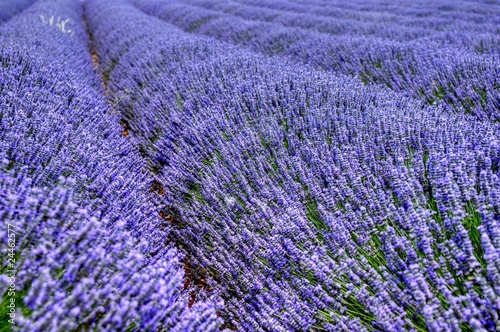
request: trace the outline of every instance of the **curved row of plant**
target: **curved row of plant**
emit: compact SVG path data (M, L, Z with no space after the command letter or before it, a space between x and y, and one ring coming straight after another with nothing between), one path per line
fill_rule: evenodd
M499 67L500 59L497 53L487 54L477 54L461 47L449 45L433 40L398 41L360 35L332 35L295 27L285 27L279 24L270 22L249 21L239 17L186 4L179 1L169 2L158 0L134 0L133 3L147 14L154 15L189 32L214 37L220 40L244 46L267 55L273 55L287 58L338 74L346 74L358 77L365 83L374 83L434 105L440 105L451 112L472 114L481 119L500 120L500 96Z
M1 330L44 331L104 330L109 331L167 329L171 331L216 331L220 325L216 312L219 305L215 299L200 302L188 309L189 296L184 290L184 272L179 261L182 257L165 239L169 232L162 224L158 209L151 202L149 195L151 181L143 172L145 165L133 143L123 137L119 122L120 118L104 98L103 88L91 62L89 39L83 23L83 3L69 0L41 0L0 27L0 216L2 228L0 232L2 261L0 266Z
M142 13L125 2L89 0L89 27L94 36L111 95L125 95L119 108L130 125L130 133L137 138L164 194L157 199L164 215L170 215L176 237L195 260L216 282L212 285L226 299L225 318L239 330L274 331L306 330L312 327L334 331L488 329L498 328L499 267L497 263L500 240L498 231L500 146L498 129L490 122L463 115L447 113L436 107L428 107L377 86L364 86L355 79L309 68L278 58L270 58L224 43L187 34L170 25Z
M182 0L182 2L226 13L250 20L276 23L283 26L296 27L337 35L362 35L406 42L417 39L432 40L441 44L450 44L479 53L493 53L497 51L499 42L498 17L500 9L492 4L488 6L480 6L466 2L455 1L451 4L447 1L441 1L405 3L394 2L389 6L375 2L360 2L362 8L354 2L329 2L319 7L310 2L305 6L284 1L263 1L245 2L221 0Z

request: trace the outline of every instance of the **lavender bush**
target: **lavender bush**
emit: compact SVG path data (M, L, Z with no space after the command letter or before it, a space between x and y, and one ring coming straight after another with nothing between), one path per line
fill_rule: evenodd
M39 331L495 331L500 330L500 167L498 5L490 1L403 1L208 0L40 0L0 24L0 206L2 255L16 261L1 260L0 281L2 330ZM16 303L16 323L3 323L13 298ZM7 248L10 227L16 230L16 250ZM15 296L8 295L13 283L9 270L16 269Z
M26 331L128 330L216 331L220 324L215 311L221 306L215 297L200 301L189 309L189 289L184 289L184 272L180 261L183 257L165 240L169 233L151 200L150 188L152 180L142 171L146 166L131 140L127 140L119 123L120 117L107 103L102 85L91 62L89 39L83 21L83 3L62 0L58 1L39 1L21 14L12 18L0 28L0 61L2 68L0 79L0 211L2 248L1 283L2 307L1 328ZM7 263L7 227L13 227L17 233L14 262L15 276L15 297L7 295L10 282ZM7 304L14 298L17 304L16 320L7 322Z
M18 309L16 323L11 326L13 330L30 331L61 331L84 330L116 331L129 330L157 330L161 328L171 331L209 331L217 328L217 317L212 304L198 303L191 309L187 309L188 297L181 294L183 273L179 268L178 253L172 249L165 253L161 259L146 265L147 245L136 240L124 228L124 222L117 222L109 229L105 229L108 220L94 216L80 204L75 194L75 181L60 178L57 186L52 189L34 187L31 179L27 178L20 180L2 174L0 178L1 204L0 216L10 224L18 233L15 261L17 273L14 283L18 294L16 298ZM2 275L0 286L3 292L13 280L6 275ZM7 243L7 232L2 230L0 234L3 243ZM2 247L2 256L7 258L7 247ZM2 265L2 271L10 270L4 261Z
M498 71L500 60L496 51L484 53L481 47L471 50L461 47L461 44L470 44L469 39L461 43L442 43L442 37L438 40L430 39L401 40L354 34L332 35L295 27L285 27L277 23L245 20L236 16L185 4L179 1L167 2L160 0L133 0L135 4L146 13L157 16L180 27L185 30L214 37L221 40L247 46L254 50L270 55L286 56L292 59L334 72L358 76L366 83L376 83L425 101L431 104L440 104L452 112L470 113L480 118L498 121L500 117L498 110L500 105ZM492 46L485 47L496 50L499 41L493 41ZM478 45L484 45L481 41L477 40Z
M183 0L183 2L209 9L223 12L255 21L263 21L277 23L284 26L297 27L333 34L365 35L390 39L406 42L411 40L425 38L443 43L454 44L482 53L495 51L498 40L496 25L498 24L498 8L492 7L488 9L466 2L455 2L450 5L448 1L441 2L437 1L428 2L402 3L396 2L389 6L383 7L379 4L362 2L336 3L333 7L331 2L317 7L310 3L305 6L294 6L289 2L272 1L268 2L261 1L253 6L251 2L241 2L222 0L218 1L192 0ZM460 31L460 33L449 33L454 31ZM355 8L363 4L363 8Z
M154 211L145 194L149 191L149 181L141 171L145 163L137 156L136 149L131 142L123 138L119 115L113 112L103 96L102 84L95 72L88 53L88 38L81 20L83 12L80 4L46 1L39 3L4 25L1 31L2 47L2 92L1 96L2 112L0 138L0 155L2 160L7 160L9 170L19 176L31 177L38 186L53 186L60 176L75 178L83 200L97 210L108 211L111 222L120 217L125 219L137 236L155 229L160 218L151 216ZM61 18L68 21L65 27L73 32L63 31L57 26L44 23L40 16ZM137 218L144 221L141 227L135 226ZM151 236L152 245L157 241Z
M499 157L498 127L494 123L432 107L377 86L365 86L356 79L320 71L278 58L268 58L244 49L183 33L174 27L143 14L125 3L88 1L89 23L111 94L133 91L120 107L141 145L141 153L150 160L150 168L166 191L156 200L166 215L173 216L174 232L181 244L216 281L214 285L226 298L225 319L240 330L261 330L282 331L317 329L333 330L494 330L498 328L498 288L497 281Z

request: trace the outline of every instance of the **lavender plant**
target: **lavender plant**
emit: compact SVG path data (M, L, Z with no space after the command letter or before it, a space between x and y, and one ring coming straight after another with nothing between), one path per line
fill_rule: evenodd
M147 244L139 242L126 231L124 222L120 221L107 229L108 220L94 216L80 202L75 193L75 181L60 178L58 185L53 188L36 188L29 178L18 179L0 173L0 216L18 233L14 268L8 268L6 259L2 261L2 272L0 288L3 295L11 281L5 273L8 269L18 271L15 278L15 297L6 297L1 309L7 308L7 303L14 298L18 307L12 330L27 331L69 331L82 330L121 331L125 330L214 331L218 325L215 307L207 303L200 303L189 310L187 294L181 294L183 280L183 271L179 269L179 254L173 249L166 252L161 260L146 265ZM0 235L2 242L7 243L7 231L1 230ZM7 246L2 246L2 256L7 257ZM2 169L8 165L4 162Z
M499 331L500 293L500 141L498 85L498 6L490 1L424 1L411 3L378 1L192 0L167 1L153 0L40 0L28 8L29 2L8 3L8 15L0 14L0 114L0 240L8 244L11 227L16 233L15 248L0 247L3 256L13 257L0 263L1 316L5 318L11 301L16 302L15 323L1 321L0 329L26 331L217 331L223 328L244 331ZM15 285L9 273L16 270Z
M256 51L271 55L285 56L312 66L334 72L358 76L366 83L380 84L391 89L433 104L439 104L449 111L472 114L483 119L498 120L498 64L499 60L497 52L483 54L483 48L478 47L473 51L465 49L461 45L470 43L470 39L460 43L443 43L441 39L421 39L401 41L362 35L331 35L294 27L284 27L277 23L269 22L250 21L228 14L176 2L166 2L159 0L134 0L135 4L146 13L155 15L188 31L211 36L224 41L246 46ZM487 47L496 51L498 43L494 41L492 45ZM478 40L478 45L485 44Z
M498 208L500 147L495 123L443 110L376 86L365 86L356 79L311 68L279 58L269 58L229 44L190 35L138 11L125 2L88 1L89 23L113 95L127 89L133 93L119 106L159 182L165 190L156 200L165 215L172 216L173 231L181 244L216 281L213 286L226 298L225 319L240 330L281 331L319 329L338 331L402 330L439 331L498 329ZM155 11L176 6L166 4Z
M111 222L119 217L127 220L128 227L138 236L150 237L151 243L155 244L154 235L161 230L154 231L160 220L147 198L151 182L142 171L145 166L132 142L123 137L119 114L113 113L104 97L102 85L90 61L88 37L81 20L83 13L82 5L47 1L38 4L8 22L0 32L2 41L2 92L1 96L2 112L0 137L1 157L9 161L9 169L17 174L32 178L38 186L52 186L60 176L75 178L83 200L95 209L108 212ZM70 34L54 25L44 24L39 15L61 17L70 22L66 27L76 33ZM136 220L143 221L139 228Z
M220 11L254 21L261 21L277 23L284 26L303 28L336 35L342 34L372 36L405 42L419 38L430 39L441 43L454 44L474 51L487 52L495 52L495 45L498 45L498 35L495 27L498 22L498 8L474 5L467 2L454 2L451 6L449 2L405 3L395 2L390 8L374 2L357 4L351 1L350 6L341 2L324 4L317 6L311 3L295 11L293 6L289 3L280 3L288 6L288 10L279 9L280 1L267 2L261 2L257 5L246 2L226 1L183 0L183 2L213 10ZM460 33L450 33L450 31L460 31ZM365 5L360 10L359 5Z
M150 191L152 179L143 171L146 165L132 141L123 136L119 115L112 111L104 96L102 84L91 62L89 39L83 20L83 3L66 0L38 2L0 27L0 162L0 207L2 255L0 295L2 299L1 330L42 331L103 330L113 331L130 330L217 331L221 325L216 313L221 304L218 299L207 294L189 309L189 288L185 290L183 266L178 262L183 258L166 239L169 233L158 214L160 210L152 204ZM17 231L18 241L14 249L15 297L9 295L6 253L8 224ZM5 308L13 298L17 304L16 319L8 323Z

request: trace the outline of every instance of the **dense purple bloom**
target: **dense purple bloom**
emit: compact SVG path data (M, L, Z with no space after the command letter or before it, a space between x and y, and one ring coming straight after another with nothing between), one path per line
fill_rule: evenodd
M17 179L0 174L0 216L17 232L18 238L15 286L17 293L25 292L24 298L19 298L16 323L12 328L27 331L40 331L98 330L117 331L126 329L155 330L161 327L177 331L216 330L218 322L214 306L210 303L187 309L188 294L181 294L183 273L179 268L179 254L173 249L168 250L161 259L147 264L145 248L125 230L123 222L118 222L110 229L105 229L108 220L95 217L86 209L81 207L75 189L75 181L59 178L57 186L52 189L34 187L31 179ZM3 293L9 286L8 274L2 276L0 284ZM2 230L0 234L3 242L7 243L7 232ZM211 329L194 327L213 324ZM7 256L7 246L2 248L2 255Z
M82 2L41 0L0 26L0 217L19 229L18 255L19 323L20 330L123 330L216 331L224 327L244 331L443 331L500 329L500 162L498 22L499 6L487 1L429 1L419 2L287 0L89 0ZM4 274L0 279L2 293L10 286ZM2 228L0 238L7 243L7 232Z
M314 69L276 57L270 58L233 45L189 34L144 14L123 3L88 1L89 25L102 58L102 69L109 77L110 94L132 91L120 107L165 190L156 203L177 216L173 231L183 246L213 275L226 301L225 318L241 330L303 331L316 326L333 330L401 330L416 329L445 330L481 326L490 329L496 321L498 287L494 279L485 277L493 261L483 248L488 242L477 237L478 222L494 229L499 216L483 217L481 206L493 202L487 187L498 188L498 168L499 146L497 125L467 115L445 112L440 106L428 106L376 85L364 86L359 80ZM178 3L143 1L139 7L157 15L173 15L167 19L179 25L187 24L196 10ZM230 18L212 23L221 31L242 26L238 20ZM266 37L262 31L255 30L256 41ZM488 234L489 241L499 241L493 233ZM415 45L405 49L415 52Z
M417 98L431 104L438 104L453 112L469 113L481 118L488 118L496 121L500 119L499 70L500 59L497 52L499 43L497 27L500 10L497 6L484 5L483 11L468 13L471 6L466 2L459 2L446 13L454 13L438 18L431 15L427 18L419 18L428 11L410 7L410 12L397 12L407 10L406 6L394 9L395 13L382 22L375 20L378 34L370 33L375 28L358 29L346 28L346 33L326 31L316 27L318 14L309 22L303 14L316 6L304 5L276 13L266 11L272 18L265 16L253 16L247 12L240 13L244 6L220 0L205 1L199 0L172 1L152 0L132 0L140 9L174 24L187 31L214 37L221 40L238 44L266 54L282 56L333 72L357 76L365 83L375 83ZM369 13L356 18L356 28L372 21ZM289 2L264 1L263 7L270 6L276 10L279 2L290 7ZM381 24L392 27L402 37L395 36L393 32L382 33ZM323 24L329 27L341 25L331 19ZM296 11L301 13L297 18L286 19ZM432 5L437 13L442 10L438 3ZM346 9L340 8L335 12L349 13ZM332 4L327 8L316 9L322 10L336 7Z
M102 85L91 62L89 39L83 23L83 2L62 1L40 1L0 27L0 61L2 69L0 79L0 208L2 252L2 278L0 294L8 302L7 251L8 231L12 226L17 234L15 254L17 316L12 328L25 331L114 330L151 330L166 328L179 331L218 330L220 323L215 311L220 308L219 299L205 295L206 299L189 309L189 289L184 290L184 272L180 262L183 256L164 241L169 229L162 228L158 210L151 202L150 179L142 171L146 166L132 142L123 136L118 114L114 113L104 97Z

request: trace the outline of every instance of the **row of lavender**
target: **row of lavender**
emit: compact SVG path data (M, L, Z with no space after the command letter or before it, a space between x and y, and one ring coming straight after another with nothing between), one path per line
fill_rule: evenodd
M278 22L253 21L245 18L184 3L183 1L141 0L132 0L134 4L146 13L159 17L187 31L214 37L220 40L245 46L268 55L286 56L291 59L333 72L358 76L366 83L376 83L426 102L443 106L447 110L460 113L470 113L482 119L500 120L500 71L500 58L498 54L498 42L494 39L487 47L480 37L472 50L461 46L465 44L475 44L470 42L470 35L464 42L446 43L435 39L395 40L367 35L336 34L332 35L298 27L287 27ZM462 30L448 33L455 39L462 40ZM485 53L476 52L476 48L480 46L492 50ZM203 1L206 8L213 1Z
M317 5L310 3L303 5L286 1L243 1L213 0L209 1L201 0L183 0L183 2L209 9L223 12L256 21L263 21L277 23L284 26L297 27L333 34L366 35L383 38L399 40L404 42L419 38L431 39L443 43L449 43L470 49L482 53L496 51L498 43L499 7L494 5L489 8L468 2L430 1L409 3L405 2L382 3L361 1L360 3L352 2L330 2ZM460 30L460 34L452 33Z
M315 328L336 331L402 330L439 331L499 329L500 261L499 204L500 132L493 123L462 114L446 113L441 108L426 106L377 86L365 86L356 79L314 69L279 58L271 58L228 44L194 36L143 13L126 2L90 0L87 4L89 11L89 27L96 40L103 75L108 78L110 94L124 97L119 107L130 124L130 131L140 144L141 153L148 159L162 192L156 199L164 215L170 215L178 242L213 279L210 285L226 299L224 315L229 324L246 331L285 331ZM140 5L162 16L177 7L151 1ZM192 6L185 19L199 13ZM233 18L227 24L241 23Z
M485 0L465 1L456 1L438 0L436 1L424 0L417 2L390 2L378 0L374 1L353 0L349 2L316 0L310 1L304 0L300 1L272 0L227 0L230 2L254 6L269 9L296 13L311 14L321 19L323 17L352 18L361 20L381 23L390 21L393 22L414 22L421 19L424 23L427 16L434 17L440 17L444 19L452 17L459 11L469 15L470 18L477 18L476 14L489 16L491 18L491 10L499 7L494 1ZM413 15L414 20L404 16ZM205 3L214 3L214 0L210 0ZM475 22L479 23L480 19Z
M83 3L69 0L41 0L21 14L12 18L0 28L0 193L1 245L0 282L1 306L0 330L44 331L100 330L108 331L168 329L172 331L216 331L220 323L216 313L218 304L211 299L188 308L188 294L183 291L184 273L179 260L183 257L166 242L167 230L162 230L158 212L148 196L151 182L143 172L145 165L133 144L121 136L120 119L105 100L102 85L91 61L89 39L83 23Z

